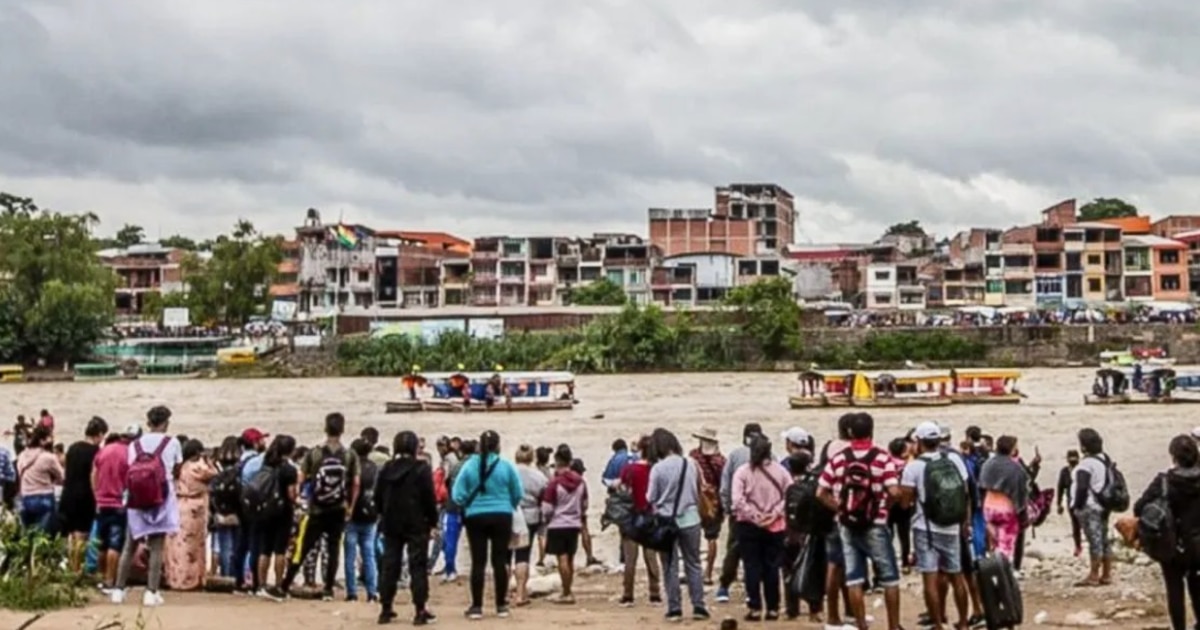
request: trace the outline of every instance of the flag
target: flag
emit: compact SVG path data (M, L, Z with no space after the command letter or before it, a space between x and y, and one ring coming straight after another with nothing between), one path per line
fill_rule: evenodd
M339 224L335 227L331 228L331 237L335 240L342 246L346 248L352 248L358 245L359 239L357 232L354 228Z

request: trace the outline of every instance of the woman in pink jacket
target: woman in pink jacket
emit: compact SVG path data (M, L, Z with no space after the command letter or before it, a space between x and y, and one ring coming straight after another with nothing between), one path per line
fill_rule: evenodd
M732 483L732 505L736 522L735 533L742 558L749 611L745 620L754 622L762 620L765 599L765 619L773 621L779 618L780 602L780 564L784 554L786 524L785 511L785 496L787 487L791 484L791 476L772 456L770 442L764 438L757 438L750 444L750 460L735 472Z

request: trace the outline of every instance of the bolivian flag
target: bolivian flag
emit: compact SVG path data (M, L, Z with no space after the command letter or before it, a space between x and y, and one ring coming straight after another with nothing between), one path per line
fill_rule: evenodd
M331 236L342 246L348 248L353 248L359 243L359 237L355 230L351 227L340 224L331 229Z

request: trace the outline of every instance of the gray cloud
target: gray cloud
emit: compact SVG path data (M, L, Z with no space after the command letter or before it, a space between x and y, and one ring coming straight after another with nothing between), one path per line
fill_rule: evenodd
M385 226L462 232L558 233L645 229L645 207L710 205L713 186L739 180L778 181L798 196L802 241L865 239L892 222L916 218L945 233L977 222L1003 226L1033 219L1037 210L1067 196L1126 195L1154 213L1186 212L1200 160L1192 149L1200 129L1199 47L1187 29L1200 20L1200 6L1181 0L1163 0L1151 13L1123 1L983 3L928 1L649 0L640 3L464 0L450 5L379 0L170 3L136 0L99 5L81 0L9 0L0 11L0 189L38 197L44 205L97 212L108 227L136 221L165 232L217 233L242 215L271 230L287 230L313 205L333 216Z

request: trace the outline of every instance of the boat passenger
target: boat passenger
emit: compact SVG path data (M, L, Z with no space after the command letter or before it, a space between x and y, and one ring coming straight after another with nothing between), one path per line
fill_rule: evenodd
M424 379L420 376L421 366L415 364L410 368L410 373L403 378L402 382L409 395L409 400L417 400L416 387L420 385Z
M470 406L471 400L471 396L469 384L469 379L464 373L465 367L461 362L457 366L457 371L448 380L450 391L452 396L462 396L464 406Z

